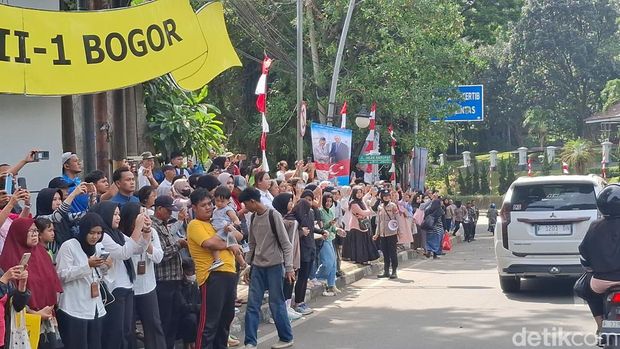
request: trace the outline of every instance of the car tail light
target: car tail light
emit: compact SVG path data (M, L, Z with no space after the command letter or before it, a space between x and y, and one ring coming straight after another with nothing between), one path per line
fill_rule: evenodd
M614 293L611 297L610 303L611 302L612 303L620 303L620 293Z
M510 215L511 210L511 206L509 202L504 202L501 208L500 212L500 216L502 220L501 228L502 238L503 247L508 250L508 226L511 222L511 213Z

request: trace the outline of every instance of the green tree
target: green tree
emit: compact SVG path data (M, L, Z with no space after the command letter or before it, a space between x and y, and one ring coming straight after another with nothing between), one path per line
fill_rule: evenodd
M486 195L490 193L489 182L489 164L483 162L479 169L480 171L480 194Z
M453 195L454 192L452 187L450 183L450 179L449 176L450 172L448 168L448 171L445 172L444 180L444 184L446 188L446 191L448 195Z
M544 148L546 140L551 128L549 124L551 121L551 112L543 109L539 107L535 107L528 109L525 113L525 118L523 122L523 126L527 128L531 134L535 134L538 140L540 148Z
M473 159L472 163L472 167L473 173L472 171L471 186L471 194L475 194L480 192L480 178L478 165L477 160Z
M465 181L465 179L461 170L457 170L457 181L459 188L459 190L460 194L465 195L467 195L467 185Z
M552 165L549 161L548 156L546 152L544 152L543 155L543 160L542 169L541 171L543 175L550 175L552 167Z
M617 41L617 9L607 0L575 0L571 1L527 0L521 17L517 24L511 39L512 61L515 68L513 78L517 91L525 96L532 106L555 111L551 124L567 138L571 136L581 136L585 133L583 119L589 116L594 110L598 110L599 93L608 80L618 75L614 60L615 52L618 48Z
M522 0L461 0L462 8L462 13L465 19L465 31L464 36L473 42L477 45L491 45L496 43L499 35L503 32L508 30L511 23L519 19L523 2Z
M586 174L587 168L587 164L594 159L595 155L592 142L586 139L578 138L578 139L570 141L565 144L560 158L569 165L569 168L574 169L577 174Z
M601 97L603 104L603 110L605 111L614 105L620 102L620 79L614 79L607 82L604 88L601 93Z
M148 133L157 151L162 153L167 158L175 149L197 156L200 160L205 161L211 152L221 150L226 140L222 127L222 122L216 119L219 109L212 105L205 102L208 95L207 85L197 92L186 92L179 89L169 77L165 76L150 81L144 84L145 102L147 114Z

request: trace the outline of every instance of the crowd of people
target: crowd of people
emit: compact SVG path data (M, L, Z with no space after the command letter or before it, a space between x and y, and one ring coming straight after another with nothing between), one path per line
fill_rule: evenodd
M167 163L156 165L156 158L151 152L144 152L139 163L128 162L115 170L109 180L105 172L98 170L83 175L80 159L73 153L62 153L62 173L36 194L36 209L32 213L30 191L19 187L17 179L22 168L35 160L36 151L32 151L16 165L0 164L0 297L0 322L0 348L23 334L10 325L19 312L34 315L41 319L38 348L113 349L136 348L140 340L146 349L174 348L176 342L182 340L186 348L224 348L240 345L241 341L228 333L236 310L245 300L237 299L237 286L240 279L249 285L243 343L247 349L255 347L263 295L268 291L270 311L280 339L272 348L286 348L293 344L291 321L314 312L304 301L308 287L323 287L323 296L331 297L340 293L335 281L342 275L341 260L366 265L384 255L384 271L377 277L397 279L399 249L412 248L429 258L440 258L445 234L458 234L462 225L466 242L474 240L478 211L472 203L464 204L440 197L436 191L417 192L403 189L388 182L364 183L363 179L352 176L351 186L338 186L331 182L318 180L312 164L298 161L290 171L286 161L279 162L275 178L263 170L258 160L228 153L215 158L208 170L185 161L182 153L174 152Z

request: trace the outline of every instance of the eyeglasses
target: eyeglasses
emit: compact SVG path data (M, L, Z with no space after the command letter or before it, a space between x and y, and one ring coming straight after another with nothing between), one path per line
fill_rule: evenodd
M35 228L33 229L29 229L28 232L30 236L38 236L39 232L39 230Z

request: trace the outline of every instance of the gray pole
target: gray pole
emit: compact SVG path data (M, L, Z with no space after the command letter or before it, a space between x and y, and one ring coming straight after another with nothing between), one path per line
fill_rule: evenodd
M296 73L297 93L297 123L296 146L297 160L303 160L303 139L301 136L301 107L303 96L303 5L302 0L297 0L297 6L296 4L297 14L297 69Z
M329 97L327 120L328 125L333 125L333 121L335 110L335 103L336 93L341 63L344 49L352 15L355 5L355 0L350 0L349 6L343 27L340 39L335 62L332 78Z

